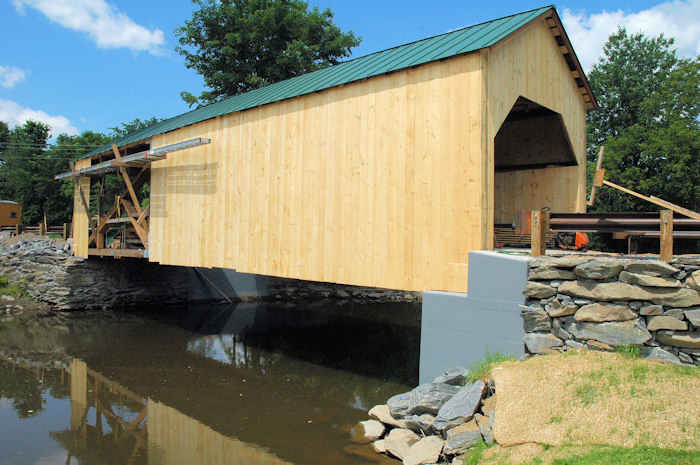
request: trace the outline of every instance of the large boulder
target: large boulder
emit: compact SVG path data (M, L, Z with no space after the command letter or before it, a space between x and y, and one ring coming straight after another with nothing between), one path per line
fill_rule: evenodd
M469 373L468 369L461 367L451 369L444 372L440 375L435 378L432 382L434 384L445 384L457 386L463 386L465 378Z
M700 291L700 270L696 270L687 278L686 283L690 288L696 290L696 291Z
M459 391L461 387L444 384L434 384L430 383L421 385L409 392L393 396L387 402L391 415L395 418L400 419L408 415L420 415L426 413L433 415L437 414L441 407Z
M640 345L650 340L652 336L643 326L639 320L629 320L631 321L619 322L593 323L587 322L579 322L573 321L565 326L566 331L573 335L580 340L586 340L593 339L613 346L620 345Z
M695 290L688 288L682 288L675 290L667 290L671 292L660 293L661 289L658 290L657 293L653 295L651 299L653 303L675 307L691 307L700 305L700 294Z
M694 309L685 311L685 316L692 325L697 328L700 327L700 308L696 309Z
M380 422L373 419L359 422L352 430L352 436L353 442L360 443L367 443L375 441L383 435L385 431L385 426Z
M640 350L640 356L644 358L679 364L681 363L678 357L677 357L672 353L658 347L642 347Z
M441 407L433 423L433 428L438 431L442 431L458 425L471 419L479 406L486 387L482 380L478 380L470 385L462 388L450 399Z
M576 276L586 279L591 279L600 280L612 278L618 275L623 268L622 264L616 261L608 260L594 260L577 266L574 270Z
M489 416L478 414L475 415L475 419L477 424L479 428L483 439L486 444L492 444L494 441L493 432L494 418L494 411L491 411Z
M678 269L664 262L657 260L635 260L628 263L624 266L625 270L630 273L641 274L649 276L655 276L659 277L670 276L678 272Z
M395 419L391 414L388 405L378 405L370 409L368 413L370 417L379 421L384 424L400 428L407 428L404 421Z
M433 464L437 463L444 446L444 442L439 436L428 436L423 438L411 445L406 455L403 460L403 465L414 465Z
M660 315L662 316L654 316L650 317L646 328L650 331L667 330L673 330L684 331L688 329L688 325L687 322L678 319L672 316Z
M552 267L535 268L530 270L528 276L528 280L567 280L576 279L576 275L571 271L551 266Z
M627 305L620 305L593 303L582 307L577 311L574 317L575 321L588 322L628 321L637 318L637 316Z
M447 431L446 437L447 441L443 450L445 454L449 455L465 453L470 448L482 442L482 436L478 425L474 419L468 423L457 426Z
M571 315L575 313L579 307L572 303L562 303L558 300L554 300L554 301L546 305L545 308L550 317L556 318Z
M559 288L560 293L592 300L605 301L647 300L651 300L654 295L643 288L625 283L615 282L599 282L591 280L568 281L562 284Z
M526 309L521 310L521 315L523 319L524 332L547 331L551 328L551 321L549 316L540 305L527 307Z
M541 299L548 298L553 296L557 294L557 289L551 286L541 283L533 281L528 281L523 292L523 294L529 297Z
M592 260L593 258L579 255L567 255L562 257L551 257L543 256L532 259L529 264L530 268L544 268L555 267L559 268L570 269Z
M421 435L427 435L432 434L435 416L426 413L421 415L411 415L404 417L403 421L406 425L405 427Z
M420 440L419 436L407 429L392 429L384 440L384 446L387 452L396 457L402 460L407 456L411 446Z
M524 337L524 342L529 353L536 354L543 354L551 352L554 347L562 347L564 344L562 340L555 336L549 333L527 333Z
M688 266L700 266L700 255L698 256L689 256L675 257L671 263L679 266L683 265Z
M667 277L650 276L642 274L631 273L627 271L622 271L619 276L620 281L630 284L652 287L659 287L678 288L682 287L682 283L678 280L673 278Z
M626 301L630 300L639 301L650 301L656 304L677 307L690 307L700 305L700 295L697 291L687 288L676 289L672 288L646 288L621 282L599 282L590 280L567 281L558 288L560 293L592 300L605 301Z
M700 349L700 331L682 333L659 331L656 335L656 340L660 343L669 346L692 349Z
M640 315L648 316L655 315L661 315L663 312L663 306L654 304L655 305L648 305L641 307L640 311Z

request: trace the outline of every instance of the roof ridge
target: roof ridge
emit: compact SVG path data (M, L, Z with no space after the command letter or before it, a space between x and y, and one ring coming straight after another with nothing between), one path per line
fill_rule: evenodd
M554 8L552 4L524 11L467 26L374 52L329 66L295 76L249 91L225 97L220 100L165 119L152 125L114 139L106 147L93 150L82 158L90 157L107 151L112 142L121 146L224 115L300 96L368 78L475 51L492 45L547 11ZM519 24L517 21L500 31L495 27L486 34L481 34L478 40L470 39L469 30L483 31L485 25L501 22L516 17L522 17ZM390 53L403 48L407 49L405 53L401 53L399 62ZM426 50L417 44L435 41ZM470 41L461 45L458 49L453 46L460 40ZM446 42L439 39L446 36L457 36ZM373 57L385 55L384 59L373 61ZM537 16L528 17L534 12L539 12ZM172 124L181 119L185 120L180 123ZM186 118L197 113L202 115ZM493 33L495 37L485 38ZM299 82L297 86L293 85L294 81ZM417 50L422 53L416 57ZM343 71L334 73L334 69ZM363 68L362 59L366 62Z

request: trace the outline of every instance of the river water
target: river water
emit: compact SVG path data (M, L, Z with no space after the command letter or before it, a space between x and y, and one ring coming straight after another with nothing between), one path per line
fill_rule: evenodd
M327 304L284 307L254 304L196 307L145 314L89 313L71 317L63 323L0 328L0 465L107 464L195 465L246 464L326 464L347 465L390 462L373 452L370 445L353 443L351 426L367 418L367 409L418 383L420 304L345 305Z

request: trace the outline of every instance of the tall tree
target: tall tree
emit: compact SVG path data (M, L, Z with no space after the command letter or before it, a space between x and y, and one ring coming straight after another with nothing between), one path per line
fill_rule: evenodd
M57 184L52 178L57 173L68 170L70 161L78 158L94 148L107 142L108 138L103 135L87 131L78 136L59 135L54 144L48 144L50 128L43 123L28 121L26 123L6 132L7 125L0 123L0 139L5 141L0 147L0 197L18 202L23 205L22 224L37 224L42 221L45 213L49 224L58 224L70 221L73 201L72 183Z
M111 132L111 135L115 138L119 138L136 131L149 127L162 121L162 119L156 117L152 117L142 120L138 118L128 122L123 123L116 127L109 128Z
M673 40L661 36L650 38L640 34L629 34L621 28L609 38L604 48L604 54L588 75L600 108L588 114L588 141L590 166L599 146L606 144L605 159L606 177L619 184L639 192L657 196L694 210L700 209L700 63L697 58L679 60L673 47ZM606 188L597 196L593 211L657 211L659 207L631 196Z
M338 63L341 58L350 56L350 49L358 45L362 40L351 32L344 32L333 23L333 14L330 9L320 10L316 7L310 10L307 2L299 0L193 0L199 7L191 19L175 31L180 44L176 49L186 59L186 66L202 75L209 90L203 92L198 98L185 91L180 94L189 105L215 102L223 97L238 94L276 82Z

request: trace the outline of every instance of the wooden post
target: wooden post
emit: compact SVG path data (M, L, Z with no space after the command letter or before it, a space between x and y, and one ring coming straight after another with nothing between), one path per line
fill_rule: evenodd
M15 226L15 235L18 236L19 236L20 232L20 226L19 224Z
M39 229L38 234L39 236L43 236L46 234L45 227L43 222L42 221L39 225Z
M666 262L670 262L673 257L673 210L662 210L660 213L660 260Z
M531 216L531 222L532 226L531 233L531 256L536 257L546 255L546 233L549 228L549 213L545 208L540 210L533 210Z
M62 238L64 240L66 240L68 237L67 223L63 223Z

